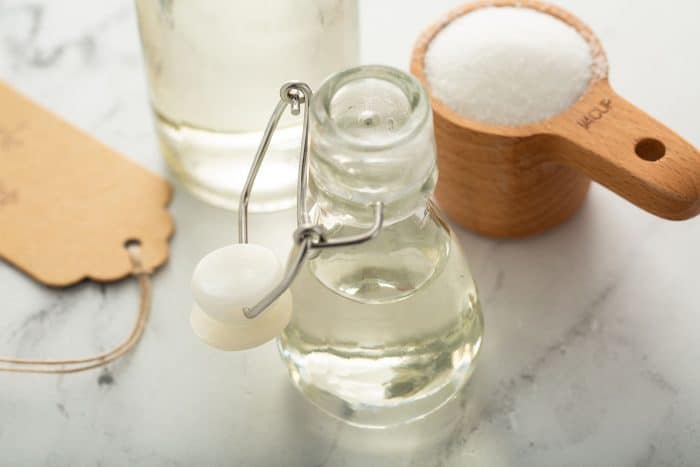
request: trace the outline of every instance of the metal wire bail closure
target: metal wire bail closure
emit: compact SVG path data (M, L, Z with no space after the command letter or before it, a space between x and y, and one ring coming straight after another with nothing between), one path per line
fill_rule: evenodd
M248 243L248 206L254 182L278 124L287 106L290 105L292 115L300 115L302 104L304 108L299 160L297 191L297 228L294 233L294 247L281 282L253 307L243 309L244 316L251 319L259 315L279 298L290 286L300 270L304 262L312 251L327 248L350 246L366 242L377 236L381 229L384 216L383 203L379 202L370 205L374 211L374 224L365 232L357 235L332 239L327 238L325 228L321 225L312 223L306 205L306 194L308 186L308 146L309 108L313 93L309 85L299 81L290 81L280 87L280 100L276 106L267 124L247 177L239 203L238 222L239 242Z

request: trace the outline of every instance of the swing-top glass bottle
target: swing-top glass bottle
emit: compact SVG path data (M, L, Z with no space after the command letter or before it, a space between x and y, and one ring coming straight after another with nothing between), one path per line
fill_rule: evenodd
M312 221L324 225L330 237L341 237L366 231L373 221L372 205L380 201L384 207L384 224L378 235L369 242L341 248L325 249L304 263L292 286L293 308L292 318L278 344L295 386L314 403L333 415L356 425L382 427L415 419L433 411L449 400L470 377L481 344L483 321L476 288L458 242L430 199L438 176L432 118L428 97L420 83L409 75L389 67L371 66L350 69L330 77L313 97L310 108L309 151L309 204Z

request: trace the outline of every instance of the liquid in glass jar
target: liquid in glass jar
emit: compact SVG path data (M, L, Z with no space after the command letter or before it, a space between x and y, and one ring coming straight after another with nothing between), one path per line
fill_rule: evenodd
M209 0L205 1L135 0L156 128L162 152L171 168L186 187L197 196L215 205L235 209L251 163L270 113L276 101L280 83L291 78L305 81L316 87L328 74L356 64L358 59L357 0ZM285 208L294 205L300 129L297 119L287 117L281 121L258 178L250 206L252 211L267 211Z

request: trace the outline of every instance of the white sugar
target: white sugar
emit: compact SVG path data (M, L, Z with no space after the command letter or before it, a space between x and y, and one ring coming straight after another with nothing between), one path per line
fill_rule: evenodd
M486 7L475 10L453 21L434 37L427 51L425 59L425 73L434 96L462 116L478 121L497 125L516 126L547 119L565 110L584 93L592 77L593 59L589 45L576 30L559 19L532 9L516 7Z

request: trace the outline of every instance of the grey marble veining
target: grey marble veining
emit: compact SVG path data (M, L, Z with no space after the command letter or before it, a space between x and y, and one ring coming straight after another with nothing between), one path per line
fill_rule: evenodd
M236 238L232 214L203 205L178 187L171 209L177 223L170 262L155 276L153 313L142 341L134 352L103 370L67 376L0 375L0 466L321 466L325 467L602 466L700 466L700 348L696 345L700 324L700 220L675 223L654 218L596 185L581 213L568 223L541 236L515 241L496 241L458 230L484 301L486 332L479 368L463 393L439 412L417 423L388 430L362 430L339 423L314 409L290 386L273 344L236 354L216 352L196 341L189 328L189 278L193 266L203 254ZM129 0L0 1L0 78L101 140L154 171L166 174L152 131L133 10ZM688 44L697 44L700 8L694 0L674 1L672 6L651 1L589 2L572 0L557 2L585 19L600 35L610 58L612 83L621 94L664 121L697 146L700 140L695 109L700 103L700 55ZM5 263L0 263L0 354L24 357L67 357L107 350L128 332L138 306L137 286L132 280L106 286L86 283L62 291L42 287ZM362 1L363 56L365 60L405 67L415 34L431 19L459 1ZM289 233L277 226L294 223L293 211L252 217L251 235L283 256L290 243ZM382 20L398 10L403 14L387 35Z

